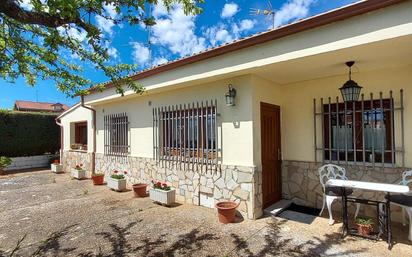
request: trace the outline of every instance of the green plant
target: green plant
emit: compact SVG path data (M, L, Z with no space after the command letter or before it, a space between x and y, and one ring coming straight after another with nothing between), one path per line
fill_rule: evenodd
M112 172L115 173L111 175L111 178L120 180L121 179L125 179L125 175L127 175L127 171L124 171L123 174L120 174L119 171L115 170Z
M367 217L357 217L355 221L356 224L363 226L372 226L373 224L373 220L371 218Z
M172 188L165 183L163 183L159 181L152 180L151 183L152 183L152 187L155 189L158 189L166 191L172 190L170 189Z
M12 162L12 160L8 157L4 156L0 156L0 169L5 168L11 164Z
M0 110L0 156L17 157L24 156L41 155L47 153L56 154L60 148L60 128L55 122L56 114L39 113L19 112Z

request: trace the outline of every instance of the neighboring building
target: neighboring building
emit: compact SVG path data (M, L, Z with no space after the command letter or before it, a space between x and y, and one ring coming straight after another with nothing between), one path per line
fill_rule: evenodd
M59 103L38 102L26 101L20 100L16 100L14 106L13 110L17 111L32 112L43 112L56 113L60 113L65 111L69 109L67 105Z
M363 1L221 46L138 73L131 77L146 87L146 92L139 96L126 87L124 97L116 93L112 84L108 83L104 91L91 90L91 94L84 97L85 105L95 110L95 114L79 104L59 116L63 131L63 164L67 170L79 163L84 163L89 171L95 169L109 174L115 169L130 171L130 182L148 182L153 178L165 181L176 187L178 201L212 207L215 202L224 199L240 199L239 211L246 217L252 219L261 217L262 209L283 198L290 199L297 203L321 208L323 195L317 169L324 163L337 163L347 168L349 177L362 180L394 183L400 179L401 170L412 166L412 47L412 1L393 0L385 1L371 0ZM344 62L355 60L353 79L363 87L358 102L343 102L339 89L348 79L348 69ZM230 104L229 85L236 90L234 106ZM363 197L384 197L372 192L361 192ZM70 149L84 144L86 140L88 150Z

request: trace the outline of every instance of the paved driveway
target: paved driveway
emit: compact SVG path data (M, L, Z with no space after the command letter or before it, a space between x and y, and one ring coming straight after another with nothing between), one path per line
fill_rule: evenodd
M133 198L132 192L116 193L103 186L93 186L90 180L79 181L70 179L67 174L56 175L48 171L37 171L0 178L0 256L9 256L15 250L13 256L220 256L377 256L412 256L412 246L402 241L396 245L391 252L387 251L385 242L374 242L352 238L340 239L339 232L340 225L328 226L326 218L315 218L290 212L284 214L283 218L263 218L256 221L244 221L234 224L222 225L217 222L215 210L183 204L169 209L152 203L148 198L139 199ZM307 224L290 220L296 218L300 220L309 220L312 224ZM404 236L406 232L404 228L400 233Z

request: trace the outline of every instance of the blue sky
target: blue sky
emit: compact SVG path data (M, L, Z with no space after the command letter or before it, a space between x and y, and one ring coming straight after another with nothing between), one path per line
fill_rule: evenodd
M150 31L150 38L151 46L149 51L148 42L149 34L147 29L141 26L115 25L101 17L95 17L94 21L101 30L103 35L107 40L107 44L111 58L111 62L137 63L141 68L145 68L184 56L243 37L253 34L260 31L264 31L272 27L272 19L261 16L251 15L251 9L268 9L268 1L236 0L229 1L217 0L208 0L202 5L204 12L196 17L190 16L185 16L180 6L176 6L168 13L162 5L152 7L152 13L157 19L157 23ZM53 102L58 102L72 105L77 102L78 98L69 98L59 92L52 81L38 81L35 87L28 86L23 79L18 79L14 85L0 79L0 108L12 108L14 100L23 100ZM307 17L355 2L355 0L286 0L272 1L272 6L275 11L275 27L303 18ZM102 73L85 64L84 69L84 76L96 83L103 82L107 80ZM107 15L113 16L117 15L109 5L105 8ZM72 34L80 40L85 39L83 34L73 30ZM76 59L76 56L68 55L66 57Z

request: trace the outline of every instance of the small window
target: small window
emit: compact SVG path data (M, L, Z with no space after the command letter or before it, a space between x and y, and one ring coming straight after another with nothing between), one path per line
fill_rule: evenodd
M87 150L87 144L88 138L87 133L88 135L87 126L87 122L76 122L78 123L74 123L74 137L71 139L75 141L71 143L71 149L78 150Z

